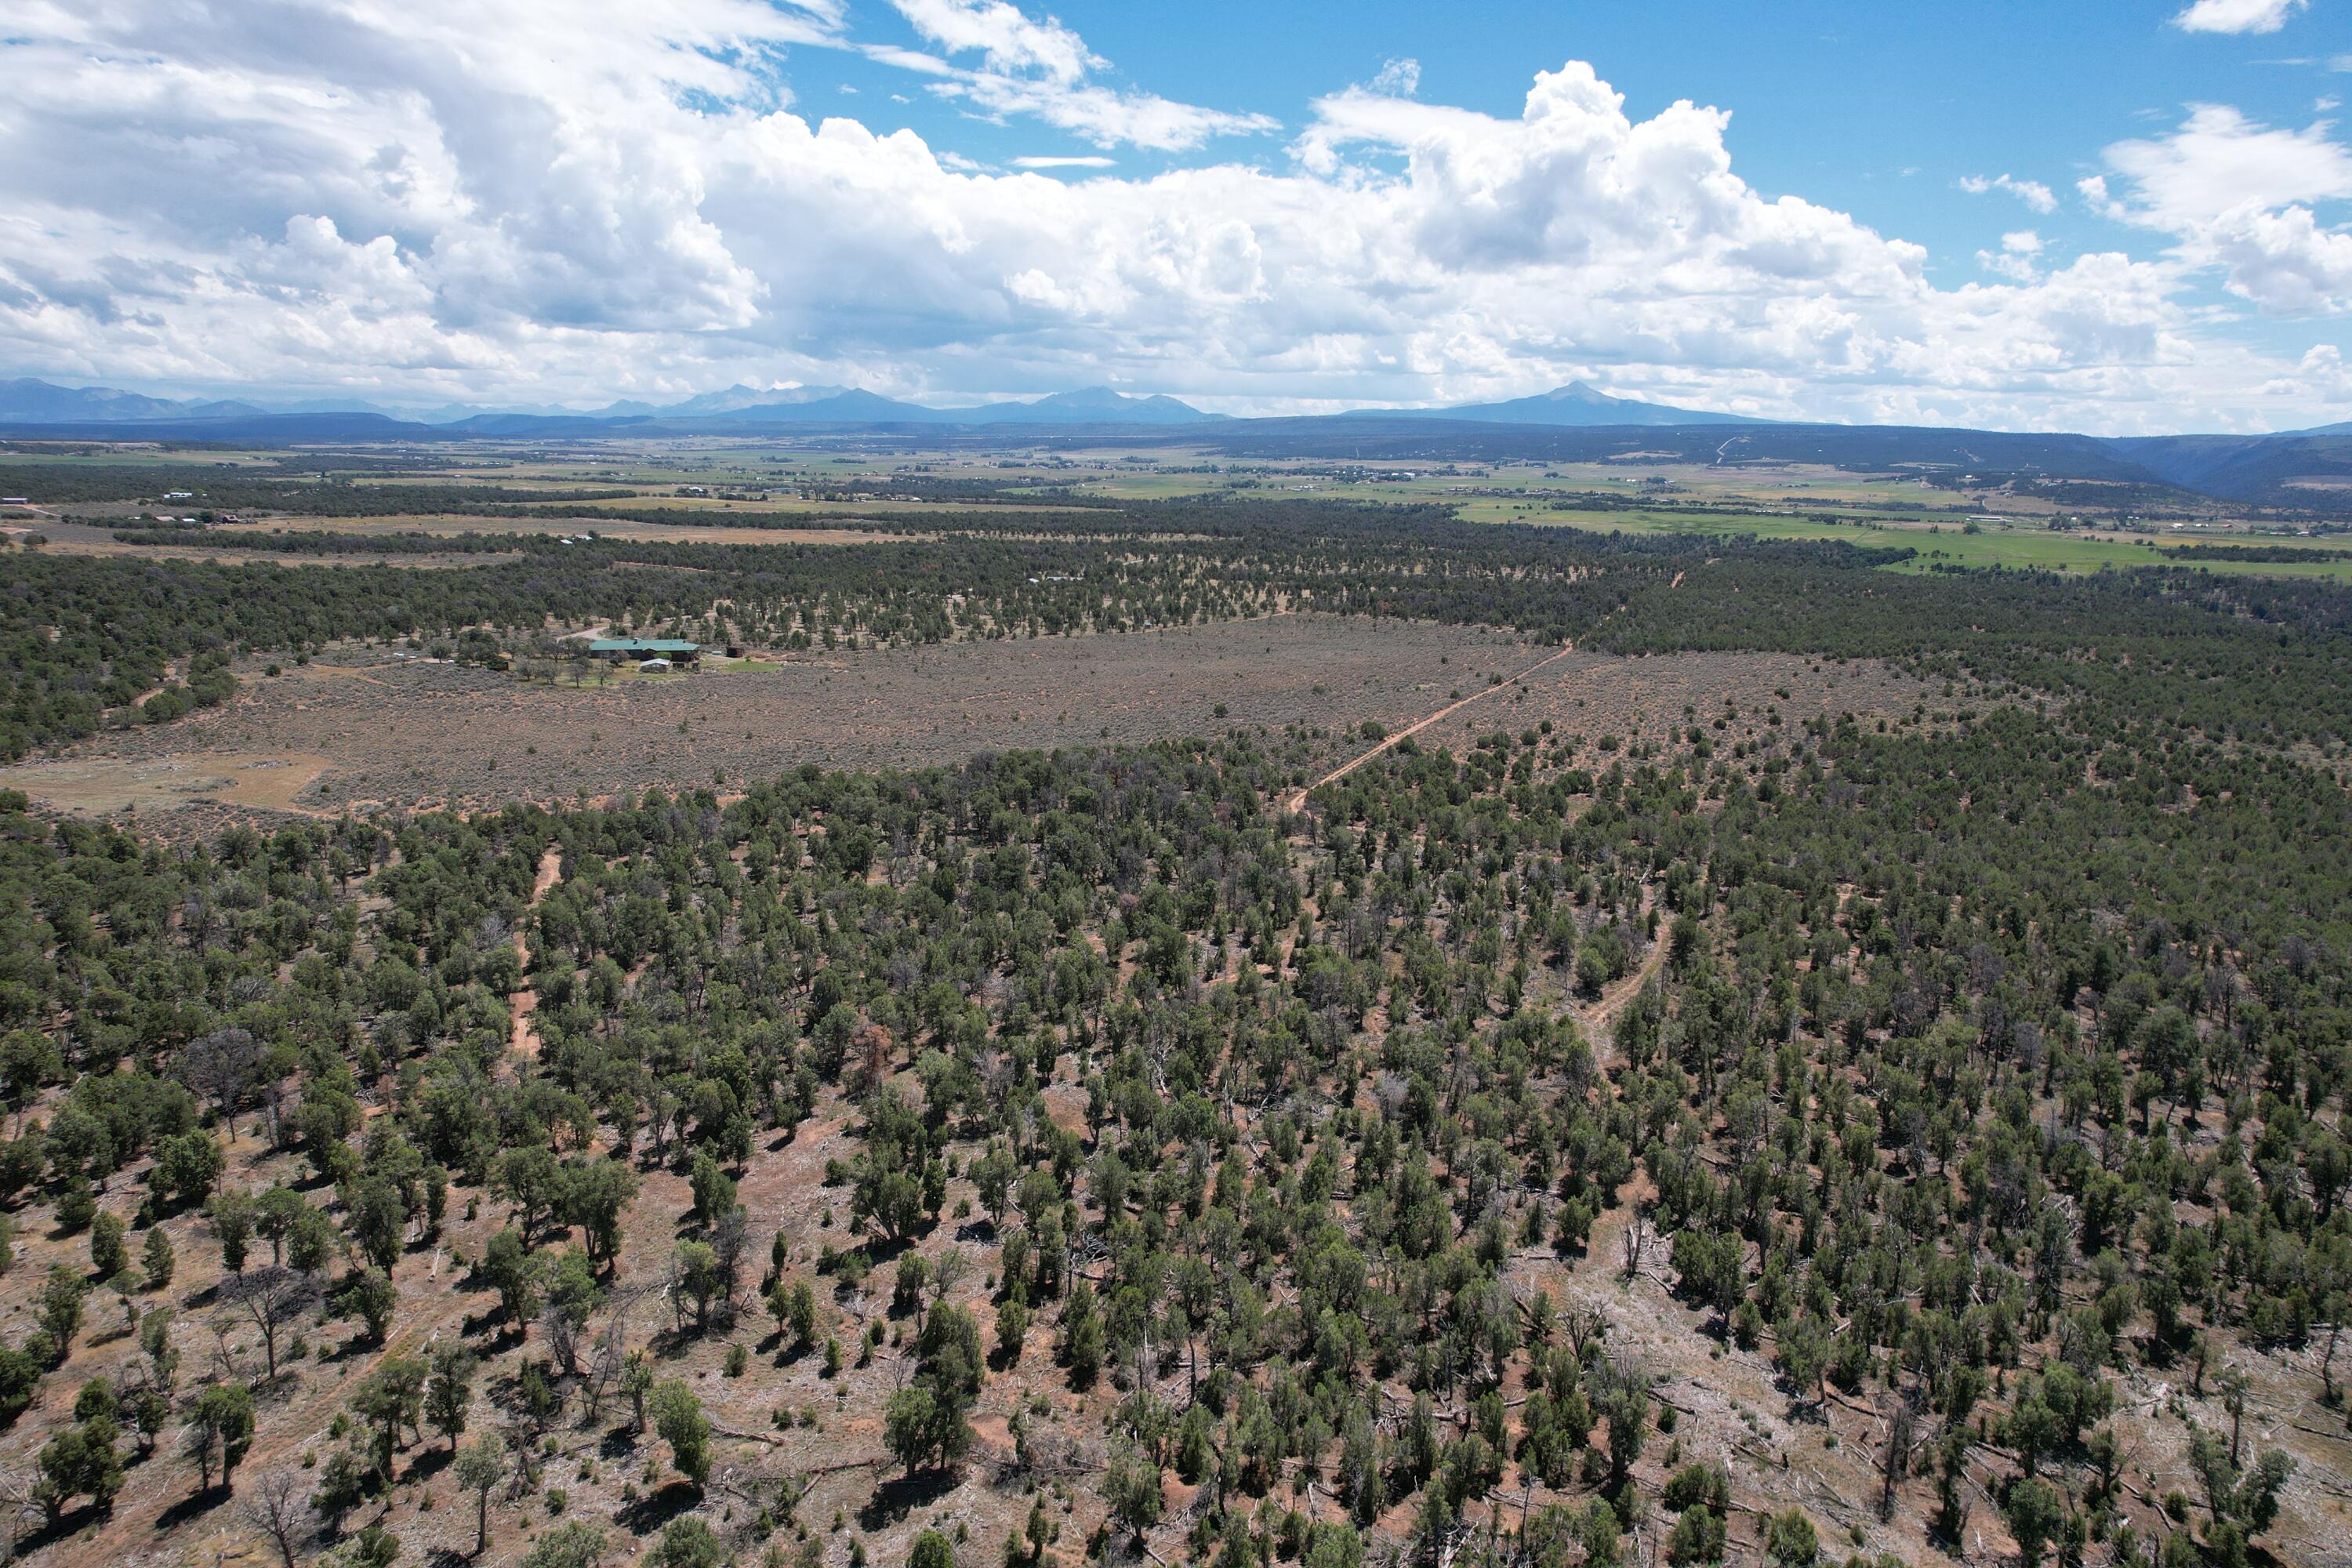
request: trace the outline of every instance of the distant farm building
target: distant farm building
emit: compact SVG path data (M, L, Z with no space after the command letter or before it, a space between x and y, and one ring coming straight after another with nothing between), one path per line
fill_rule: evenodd
M618 661L627 660L645 661L659 659L674 664L693 664L698 658L701 647L695 642L675 639L640 638L608 638L591 640L588 651L593 656Z

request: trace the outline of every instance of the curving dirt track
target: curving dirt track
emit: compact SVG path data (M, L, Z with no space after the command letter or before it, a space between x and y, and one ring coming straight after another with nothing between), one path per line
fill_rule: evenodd
M1294 815L1302 810L1311 791L1336 781L1410 738L1435 725L1493 693L1517 685L1539 670L1573 652L1572 643L1541 659L1499 685L1491 686L1454 700L1420 721L1387 735L1375 745L1293 793L1285 800L1284 810Z

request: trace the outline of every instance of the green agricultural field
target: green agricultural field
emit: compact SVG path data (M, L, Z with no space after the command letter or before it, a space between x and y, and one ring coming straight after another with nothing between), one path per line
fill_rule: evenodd
M1475 519L1534 522L1609 532L1746 535L1769 539L1832 540L1870 546L1908 546L1919 553L1887 570L1919 574L1940 564L2084 573L2152 565L2184 564L2221 573L2352 582L2352 549L2329 561L2230 561L2204 558L2185 562L2161 553L2162 545L2182 542L2176 536L2137 541L1994 524L1971 534L1948 521L1877 520L1827 523L1809 518L1760 516L1738 512L1605 511L1527 513L1481 501L1462 508L1465 515ZM2196 542L2228 546L2241 542L2200 535ZM2248 549L2269 541L2248 539L2242 542Z

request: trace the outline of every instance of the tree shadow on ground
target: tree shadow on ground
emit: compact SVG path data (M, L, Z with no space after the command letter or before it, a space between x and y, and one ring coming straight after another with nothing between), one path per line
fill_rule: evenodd
M460 1333L468 1340L489 1332L494 1349L491 1354L506 1349L520 1338L508 1319L503 1307L492 1307L478 1314L467 1314L461 1319Z
M216 1485L194 1493L166 1509L158 1516L157 1526L158 1531L169 1531L192 1522L229 1500L232 1493L229 1486Z
M630 1505L615 1510L614 1521L640 1538L654 1534L673 1519L697 1506L703 1499L703 1493L690 1483L681 1479L670 1483Z
M55 1522L46 1522L38 1529L17 1539L15 1543L16 1554L21 1559L47 1546L64 1542L79 1533L84 1528L108 1517L110 1512L93 1502L62 1514Z
M956 1472L946 1468L927 1469L880 1483L858 1516L860 1529L869 1531L885 1528L904 1519L911 1510L938 1500L959 1485Z

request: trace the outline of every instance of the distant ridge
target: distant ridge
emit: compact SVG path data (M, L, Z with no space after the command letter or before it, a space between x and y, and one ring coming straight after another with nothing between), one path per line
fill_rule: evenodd
M1164 394L1140 396L1122 394L1108 387L1095 386L1045 396L1032 402L999 403L974 410L949 411L950 416L961 412L966 418L985 423L1127 424L1181 424L1222 421L1227 416L1204 413Z
M37 424L227 417L265 414L267 410L251 404L231 401L172 401L105 387L70 388L34 378L0 381L0 422Z
M835 386L809 386L779 390L760 389L739 384L716 392L704 394L672 404L661 405L634 400L617 401L596 412L605 417L722 416L763 404L800 403L837 395L845 389Z
M741 402L743 388L650 412L656 418L704 417L733 423L997 425L1018 424L1068 426L1192 424L1223 420L1167 395L1137 396L1097 385L1027 401L1006 401L965 407L937 408L855 389L822 386L760 395L761 402Z
M1360 415L1463 420L1492 424L1517 424L1580 427L1636 426L1749 425L1773 423L1740 416L1688 409L1611 395L1579 380L1543 393L1511 400L1427 409L1359 410Z
M823 395L802 399L786 393L772 395L770 401L700 416L711 424L870 425L942 424L954 422L952 416L924 405L896 400L863 389L828 387L803 389ZM696 417L675 410L663 410L655 416L666 420Z

